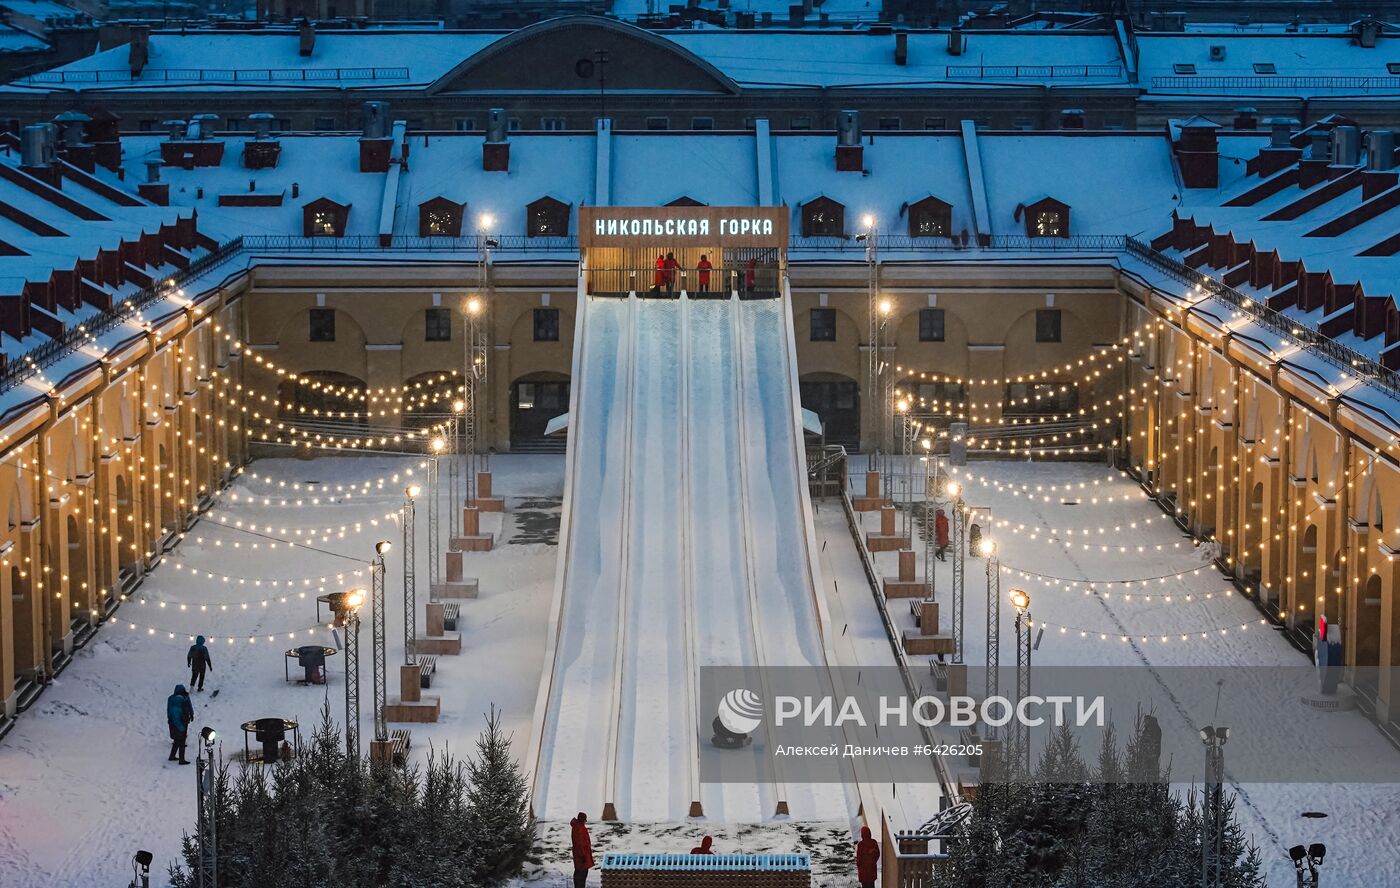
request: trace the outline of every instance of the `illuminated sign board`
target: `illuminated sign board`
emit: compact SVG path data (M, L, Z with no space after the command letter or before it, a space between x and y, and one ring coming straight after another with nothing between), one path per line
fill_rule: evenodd
M579 211L579 242L581 247L629 247L701 246L718 247L786 247L788 238L788 211L786 207L688 207L581 207Z

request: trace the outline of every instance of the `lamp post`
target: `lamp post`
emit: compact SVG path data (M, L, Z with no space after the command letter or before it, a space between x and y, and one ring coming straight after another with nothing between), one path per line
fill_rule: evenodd
M410 666L416 662L416 498L422 490L417 484L408 486L405 490L403 533L404 555L404 620L405 664Z
M934 564L937 549L936 530L936 520L934 514L936 473L935 459L932 453L932 440L923 437L918 444L924 453L920 458L924 468L922 507L924 527L924 553L925 599L934 600L935 585L934 580Z
M985 699L991 699L999 694L999 622L1001 602L999 562L996 557L997 547L995 542L984 536L980 544L980 553L986 560L986 670ZM989 736L995 736L997 732L995 728L989 728Z
M429 501L428 530L430 601L436 601L440 574L439 559L441 551L440 540L440 457L446 447L446 442L440 435L430 441L430 457L428 467L428 483Z
M954 664L962 664L964 660L964 608L965 574L965 506L961 495L962 487L957 481L949 480L945 487L945 492L952 502L952 524L951 545L954 553L952 591L952 630L955 644L953 658Z
M880 367L879 334L881 323L879 314L877 237L876 218L871 214L866 214L861 221L865 231L857 236L857 242L865 242L865 253L868 275L868 330L868 345L866 387L866 405L872 416L876 436L872 436L872 446L867 465L868 470L879 470L879 451L883 409L878 380Z
M1033 620L1029 611L1030 597L1026 591L1013 588L1010 592L1009 599L1016 610L1015 624L1016 636L1016 704L1030 696L1032 640L1031 631ZM1012 774L1024 775L1030 772L1030 742L1029 727L1019 718L1012 718L1013 735L1011 755Z
M386 699L385 624L385 554L392 548L388 540L376 543L371 573L371 599L374 717L375 741L383 743L389 739L384 714Z
M457 456L459 451L459 421L464 404L463 400L457 399L451 405L452 412L447 421L443 451L447 458L447 481L449 517L448 534L450 540L459 535L462 502L460 498L459 467Z
M359 587L349 591L344 599L346 635L345 651L346 687L345 733L347 756L358 761L360 756L359 731L359 675L358 664L360 617L359 612L366 600L365 591Z
M198 812L197 837L199 864L197 885L201 888L218 888L217 827L218 793L219 788L215 754L216 730L206 725L200 732L200 741L196 754L197 808Z
M485 316L487 304L481 297L473 296L467 300L464 320L466 345L464 384L464 400L462 446L467 462L467 505L474 505L477 498L477 473L484 468L478 464L480 411L482 394L487 391L489 346Z
M1202 888L1218 888L1222 885L1221 860L1224 826L1224 778L1223 747L1228 740L1229 728L1222 726L1205 726L1199 732L1206 752L1202 822Z
M877 308L879 319L876 334L876 377L878 385L878 396L879 412L878 423L880 442L878 446L882 465L881 470L887 477L891 472L892 453L894 449L893 438L894 410L893 395L894 389L892 381L886 372L888 368L882 357L885 345L885 330L893 310L892 302L888 299L880 299Z
M1322 843L1312 843L1307 846L1297 845L1289 849L1289 854L1295 868L1298 888L1317 888L1320 884L1320 877L1318 869L1322 864L1326 853L1326 846Z

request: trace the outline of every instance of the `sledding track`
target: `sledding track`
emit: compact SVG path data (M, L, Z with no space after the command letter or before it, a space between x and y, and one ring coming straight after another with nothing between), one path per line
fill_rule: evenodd
M826 669L832 658L823 633L824 607L818 598L788 299L746 301L592 298L580 291L559 568L528 763L533 769L535 813L546 820L567 819L579 810L629 821L677 821L696 814L731 822L759 822L786 811L803 820L847 820L861 803L853 777L830 783L788 784L764 730L745 751L718 751L708 743L714 701L696 701L697 669L713 666L735 667L761 677L764 665ZM764 781L699 784L700 764L715 755L752 757Z

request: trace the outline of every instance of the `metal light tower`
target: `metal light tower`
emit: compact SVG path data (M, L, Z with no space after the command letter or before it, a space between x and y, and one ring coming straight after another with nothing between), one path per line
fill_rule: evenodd
M936 461L932 453L932 441L924 437L919 443L925 454L919 458L924 465L924 475L922 505L924 528L924 548L923 557L925 576L925 598L930 601L934 600L935 585L934 580L935 570L934 565L937 549L935 509L937 504L935 496L937 477Z
M1022 589L1011 589L1009 599L1016 610L1015 624L1016 636L1016 701L1019 706L1020 701L1030 696L1032 635L1033 620L1029 611L1030 595ZM1030 772L1030 738L1029 727L1018 718L1012 718L1011 764L1013 775L1024 775Z
M965 504L961 495L961 486L955 481L950 480L945 487L945 491L952 501L952 525L951 544L954 551L952 589L952 630L955 642L953 661L957 665L964 663L964 612L966 528Z
M448 535L449 541L459 535L462 502L459 481L459 467L457 456L459 449L459 420L463 401L457 400L452 403L452 412L447 420L442 438L444 445L443 452L447 459L447 478L446 482L448 506Z
M879 337L882 324L879 311L878 259L877 247L878 235L875 216L868 214L861 220L866 232L857 236L857 241L865 241L865 254L868 270L868 351L867 355L866 398L867 409L871 412L876 434L872 438L873 447L868 457L867 469L878 470L880 449L883 442L883 397L879 385L880 355Z
M997 546L990 538L983 536L980 547L980 552L986 560L986 676L985 699L989 699L999 694L999 622L1001 605L999 560L996 558ZM989 731L993 737L996 732L994 728Z
M442 436L435 436L430 443L430 455L427 468L429 500L428 523L429 572L430 600L436 602L440 573L439 559L441 552L440 513L441 494L440 471L440 458L446 447L446 441Z
M346 697L345 733L347 755L357 761L360 756L359 731L360 720L358 655L359 650L360 609L367 599L364 590L357 588L349 591L344 601L345 613L346 641L344 647L346 675L345 683Z
M486 469L485 461L477 455L481 452L480 430L482 400L489 390L489 324L487 318L493 284L491 278L491 249L498 246L498 241L489 234L496 220L489 214L483 214L479 220L478 280L480 292L467 300L464 319L465 339L464 393L465 409L463 415L462 446L467 462L467 505L474 504L477 498L477 473Z
M219 783L215 755L216 730L206 725L200 732L200 742L196 754L197 807L198 812L197 839L199 854L199 864L197 884L200 888L218 888L217 819Z
M374 717L375 740L381 742L389 740L384 714L386 698L385 624L386 620L385 585L385 555L391 547L390 541L379 541L375 546L376 553L371 572L371 599Z
M416 663L416 526L416 498L421 491L419 485L409 485L405 491L405 502L403 508L404 580L404 620L405 664L410 665Z
M1229 728L1221 726L1205 726L1199 732L1205 748L1206 755L1202 817L1202 888L1220 888L1223 884L1221 869L1222 844L1225 824L1223 747L1228 740Z

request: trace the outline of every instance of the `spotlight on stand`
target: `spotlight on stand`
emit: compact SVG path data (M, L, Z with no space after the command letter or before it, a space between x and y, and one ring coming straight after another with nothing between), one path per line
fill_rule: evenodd
M377 555L382 556L389 552L392 547L391 541L381 541L375 544L375 551Z
M216 730L209 726L205 726L200 733L201 740L206 747L214 745L217 735Z
M133 856L132 860L133 870L133 879L128 888L149 888L149 872L153 859L153 854L145 850L138 850Z
M1326 849L1324 843L1313 843L1308 846L1307 853L1311 861L1315 865L1321 865L1326 854Z
M1297 845L1290 848L1288 853L1296 868L1301 869L1303 862L1307 856L1307 849L1302 845Z

